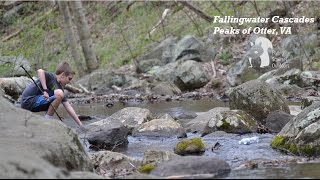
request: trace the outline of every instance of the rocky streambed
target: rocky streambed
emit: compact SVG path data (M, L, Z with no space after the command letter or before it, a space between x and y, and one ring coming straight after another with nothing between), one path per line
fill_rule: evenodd
M263 134L255 133L240 134L226 133L222 131L217 131L204 136L199 133L195 133L187 132L187 139L198 137L204 141L206 148L202 157L211 157L223 159L229 164L231 169L230 173L225 174L222 178L316 178L320 176L315 169L320 162L318 158L310 158L298 156L289 153L285 153L271 148L270 144L276 133L265 133ZM123 103L113 100L110 106L110 100L100 100L99 102L83 103L77 103L80 99L74 101L74 107L78 113L92 117L82 122L89 124L99 121L126 107L139 107L148 109L155 115L160 116L167 113L183 126L198 115L206 112L215 107L224 107L228 106L228 102L220 100L202 97L197 100L192 98L181 100L164 100L155 102L134 100ZM137 137L129 135L128 138L129 144L125 147L112 150L118 152L139 161L143 161L145 152L152 150L174 152L174 148L181 139L174 137L153 137L143 136ZM289 107L291 115L296 115L301 111L299 103L291 102ZM240 140L256 136L259 140L247 145L239 144ZM99 152L89 148L90 145L82 135L81 139L83 144L86 148L86 151L93 154ZM70 127L77 128L71 119L66 119L65 122ZM306 168L309 173L306 174Z

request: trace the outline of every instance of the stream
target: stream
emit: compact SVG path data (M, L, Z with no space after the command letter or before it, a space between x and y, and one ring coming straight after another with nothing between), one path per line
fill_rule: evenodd
M320 161L318 158L312 159L282 153L271 148L270 144L275 134L258 134L256 133L241 135L217 132L200 138L206 143L206 150L203 156L218 157L225 160L231 166L231 172L223 178L228 179L260 179L273 178L271 179L296 178L320 178ZM94 119L83 121L83 125L98 121L107 117L119 110L126 107L136 107L147 108L154 114L162 114L167 113L174 117L184 114L197 113L205 112L215 107L221 107L228 106L226 102L210 100L192 100L188 101L175 101L156 103L131 102L126 104L116 103L111 106L107 106L104 104L91 104L87 105L73 104L73 106L78 115L84 115L94 117ZM142 160L144 151L151 149L164 150L173 152L173 149L180 139L175 138L164 138L136 137L128 136L129 143L127 147L118 151L131 157ZM77 128L76 124L66 113L60 106L58 112L64 119L64 123L71 128ZM258 136L260 141L249 145L238 144L242 138ZM290 103L291 114L295 115L299 113L299 107L297 103ZM200 134L187 133L188 138L200 137ZM87 147L86 151L92 151ZM218 148L213 148L218 144Z

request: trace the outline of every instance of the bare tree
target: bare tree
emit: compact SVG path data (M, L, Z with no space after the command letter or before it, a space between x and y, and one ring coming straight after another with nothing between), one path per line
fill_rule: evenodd
M99 66L96 55L94 51L93 44L90 34L87 21L85 16L84 9L83 9L81 1L70 1L69 4L72 9L73 14L75 19L74 20L76 25L82 48L85 57L86 65L87 67L89 72L91 72L97 69L98 69Z
M58 1L59 10L63 16L64 23L65 35L66 41L71 50L71 53L75 63L77 71L80 77L84 75L85 75L85 70L84 70L81 56L78 51L77 48L77 43L73 29L72 21L71 16L69 9L68 3L64 1Z

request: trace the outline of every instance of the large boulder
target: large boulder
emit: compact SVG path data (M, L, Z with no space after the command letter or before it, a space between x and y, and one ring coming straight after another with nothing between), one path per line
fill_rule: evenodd
M62 170L54 166L42 158L32 152L28 153L21 154L19 151L12 148L4 148L0 150L0 179L22 179L26 178L31 179L41 179L45 178L52 179L63 179L67 178L66 173Z
M281 110L287 113L290 113L289 108L285 100L282 96L280 92L273 88L264 81L256 80L252 80L238 86L233 89L230 94L230 100L229 104L231 109L240 109L245 111L256 119L258 123L265 124L264 119L272 112L277 110Z
M88 156L74 131L66 126L63 122L56 120L48 120L34 113L21 109L15 107L1 96L0 97L0 104L1 108L0 113L1 118L0 125L0 143L3 148L0 152L0 162L17 162L12 164L16 167L25 170L25 174L21 173L19 176L15 176L18 171L9 171L10 167L10 163L5 166L9 167L2 169L6 172L1 172L0 174L5 174L6 177L40 178L54 178L63 177L55 167L62 168L71 171L93 171L93 167ZM23 157L20 161L18 157Z
M210 79L209 79L208 75L203 68L201 64L195 61L191 60L186 60L188 61L180 61L175 71L174 83L183 91L189 90L193 90L202 87L208 83Z
M257 128L257 123L255 119L249 114L244 111L240 110L229 110L225 111L217 112L217 116L210 118L203 134L201 135L203 136L210 133L217 131L223 131L228 133L241 134L251 133L256 132Z
M190 35L187 35L178 42L175 47L174 52L174 59L175 61L180 60L192 60L200 62L207 62L215 58L215 54L214 50L206 48L204 44L196 38Z
M306 108L301 112L293 119L287 123L272 141L271 146L276 149L286 150L294 154L306 156L320 156L320 128L319 130L320 124L320 102L314 102L313 104Z
M110 150L114 149L116 147L126 147L129 142L128 139L128 129L122 124L118 122L119 123L113 123L111 126L108 122L104 124L99 126L90 124L87 126L88 130L85 135L88 141L91 145L90 147L97 150L101 149Z
M206 130L206 128L208 124L209 120L214 119L216 119L221 112L224 112L229 110L229 108L225 107L217 107L199 115L195 118L186 124L186 130L189 132L197 133L201 133L204 134Z

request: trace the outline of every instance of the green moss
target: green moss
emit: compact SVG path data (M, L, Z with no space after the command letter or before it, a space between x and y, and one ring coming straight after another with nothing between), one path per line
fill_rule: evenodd
M155 165L150 163L148 164L143 165L137 170L141 173L149 174L152 170L156 169L155 168Z
M281 148L285 145L286 141L287 141L285 137L281 136L276 136L272 141L271 143L271 147L274 148Z
M295 154L299 154L299 152L297 146L293 144L290 144L288 149L291 153Z
M314 147L310 145L305 145L307 146L304 146L299 149L300 153L300 154L305 155L311 157L309 156L313 156L319 154L319 148Z
M276 149L285 150L296 155L312 157L310 156L316 156L320 154L320 147L316 146L308 145L301 145L299 146L293 143L289 143L289 139L283 136L277 136L272 140L271 145L271 147Z
M176 154L184 155L185 154L197 154L201 153L205 151L205 145L203 141L199 138L192 138L194 139L187 140L183 140L179 142L176 146L175 151Z
M226 121L224 118L222 121L223 123L222 124L219 128L219 129L224 130L228 130L230 127L230 123L226 122Z

